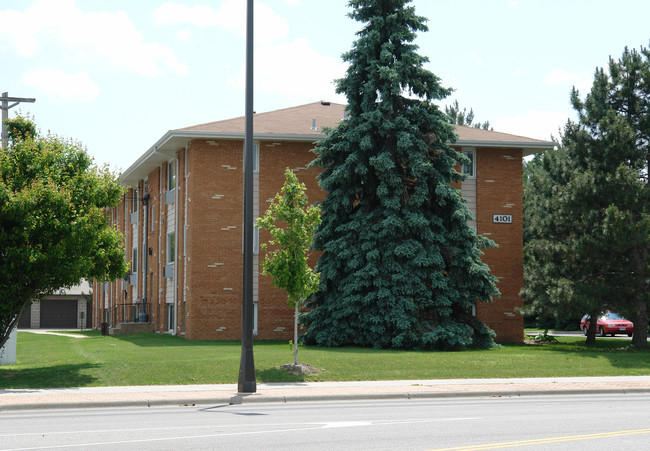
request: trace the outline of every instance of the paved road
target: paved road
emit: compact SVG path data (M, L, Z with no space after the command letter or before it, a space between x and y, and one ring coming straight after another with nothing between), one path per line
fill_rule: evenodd
M268 403L264 404L116 409L56 410L0 413L0 448L18 450L53 449L132 450L222 449L309 450L396 450L484 449L571 450L611 449L650 450L650 431L649 427L650 395L607 395L504 397L398 401L296 403L290 404Z

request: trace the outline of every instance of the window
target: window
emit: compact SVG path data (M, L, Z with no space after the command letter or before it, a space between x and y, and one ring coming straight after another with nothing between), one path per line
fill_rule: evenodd
M153 204L151 204L151 215L150 219L151 227L151 231L154 231L155 229L155 205Z
M469 179L475 178L475 166L476 168L475 159L475 150L463 150L462 153L470 160L470 164L462 164L462 173L466 175Z
M258 174L259 170L259 143L255 142L254 144L253 142L253 172ZM245 144L244 142L243 163L242 167L245 169Z
M173 334L174 328L174 304L166 304L167 310L167 323L168 331Z
M138 198L139 191L138 189L134 189L132 192L132 212L137 212L138 210L138 203L139 205Z
M253 335L258 335L258 302L253 302Z
M176 162L172 161L168 163L167 182L167 190L170 191L175 189L176 185L176 170L175 163Z
M175 232L171 232L167 234L167 263L174 263L175 259Z
M132 267L131 269L132 273L137 273L138 271L138 252L137 248L134 247L132 251Z

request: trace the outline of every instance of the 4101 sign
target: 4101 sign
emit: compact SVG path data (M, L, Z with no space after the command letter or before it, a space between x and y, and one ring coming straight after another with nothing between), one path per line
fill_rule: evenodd
M502 224L511 224L512 222L512 215L501 215L495 214L497 215L493 215L493 223Z

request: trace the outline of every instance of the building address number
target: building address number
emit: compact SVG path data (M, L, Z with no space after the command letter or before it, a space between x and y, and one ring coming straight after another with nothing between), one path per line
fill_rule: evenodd
M493 223L502 224L511 224L512 222L512 215L493 215Z

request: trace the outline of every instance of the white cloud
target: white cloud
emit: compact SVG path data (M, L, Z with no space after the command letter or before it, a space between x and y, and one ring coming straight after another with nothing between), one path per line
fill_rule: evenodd
M569 117L566 113L556 111L540 110L530 110L526 113L518 116L502 117L490 122L496 132L497 131L526 137L544 140L550 140L552 135L558 139L558 131L563 129Z
M346 65L338 59L321 55L309 47L307 39L297 39L291 42L257 48L255 52L255 89L269 93L280 93L295 102L308 102L318 100L327 100L341 102L345 102L344 98L340 95L335 94L334 79L341 78L345 75ZM244 73L245 69L242 65L238 78L228 80L231 85L240 89L244 89L245 78Z
M162 74L161 66L180 74L185 74L188 70L187 65L179 61L170 47L156 43L147 43L124 11L113 13L108 12L86 13L77 7L74 0L39 0L23 12L12 10L0 11L0 49L6 50L11 48L24 57L36 57L43 53L73 56L74 61L86 64L90 61L96 64L108 63L111 67L132 72L144 76L156 76Z
M579 74L568 72L562 69L553 69L548 73L542 83L549 86L564 85L571 85L582 91L589 91L593 82L593 75L589 74L590 73Z
M285 0L285 3L292 6L298 6L300 4L300 0Z
M191 35L191 31L187 29L181 29L176 32L176 36L179 40L190 43L193 42L192 36Z
M43 92L54 100L66 103L70 102L79 101L86 102L95 99L99 93L99 88L92 80L90 76L87 72L80 72L73 74L69 74L59 70L51 68L45 68L30 70L21 77L21 81L26 85L37 89Z
M508 4L508 5L510 8L514 8L518 6L519 2L516 0L512 1L511 0Z
M477 54L472 54L471 56L474 62L480 67L485 67L486 64L485 63Z
M170 2L165 3L154 12L154 21L156 25L179 24L189 24L199 27L217 27L245 38L246 33L246 2L239 0L225 0L216 11L210 6L189 6L185 4ZM259 2L254 3L254 16L255 22L254 37L256 44L268 44L287 38L289 27L286 20L277 14L269 7Z

